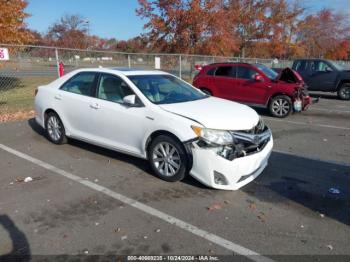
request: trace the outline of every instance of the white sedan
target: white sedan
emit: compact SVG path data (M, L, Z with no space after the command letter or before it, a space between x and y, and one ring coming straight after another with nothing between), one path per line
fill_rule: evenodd
M147 159L156 175L167 181L179 181L189 174L207 186L219 189L235 190L245 185L261 174L267 164L273 145L271 132L254 110L244 105L206 95L189 84L174 76L165 72L122 69L95 68L75 70L45 86L38 87L35 98L36 120L46 131L48 139L57 145L67 141L67 137L85 141L100 146L142 158Z

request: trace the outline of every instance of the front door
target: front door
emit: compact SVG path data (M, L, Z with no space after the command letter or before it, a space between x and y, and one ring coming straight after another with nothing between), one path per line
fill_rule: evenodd
M128 95L134 94L130 87L120 78L114 75L106 74L101 74L97 89L96 96L93 103L94 107L91 111L91 123L94 127L94 135L98 138L97 142L108 147L112 147L125 152L137 155L141 153L143 146L143 141L144 135L150 124L152 124L150 120L146 118L147 114L147 110L137 98L139 106L130 106L123 103L123 98Z
M317 60L313 60L308 62L308 75L306 84L309 86L309 90L320 91L330 91L334 90L335 86L335 83L338 73L335 68L334 68L329 64L324 61Z
M266 103L266 99L268 91L268 85L265 81L261 82L255 81L254 76L259 73L252 68L247 65L241 65L237 67L237 73L236 75L238 87L237 90L238 101L249 104L254 105L263 105Z

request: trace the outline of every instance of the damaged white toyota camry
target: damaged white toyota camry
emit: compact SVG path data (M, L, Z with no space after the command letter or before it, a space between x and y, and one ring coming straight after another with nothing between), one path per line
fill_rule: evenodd
M110 149L143 158L148 160L155 174L166 181L179 181L189 174L207 186L219 189L235 190L245 185L261 174L267 164L273 145L272 135L269 129L255 111L247 106L221 99L208 96L182 80L168 73L157 71L144 71L140 70L95 68L76 70L45 86L38 87L35 98L36 120L46 131L48 139L56 144L63 144L68 137L84 141Z

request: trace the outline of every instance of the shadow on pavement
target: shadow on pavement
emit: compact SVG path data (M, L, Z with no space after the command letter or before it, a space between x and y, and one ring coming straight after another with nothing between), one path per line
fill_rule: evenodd
M121 153L101 147L97 146L77 140L73 139L68 140L69 145L97 154L102 155L106 157L112 158L116 160L125 162L135 166L136 167L151 176L156 176L152 171L149 165L147 160L142 159L125 154ZM45 136L45 133L42 127L37 124L34 118L28 120L28 124L32 129L34 131L41 136ZM203 188L208 188L200 183L196 180L190 176L187 176L182 182L196 187Z
M3 228L8 234L12 245L12 249L10 253L4 254L0 254L0 262L15 261L26 262L31 260L31 255L30 246L28 241L24 233L17 228L17 227L13 221L6 215L0 215L0 227L4 227ZM3 239L0 239L0 245L3 241Z
M339 100L338 95L337 97L337 93L333 93L319 92L314 92L310 91L310 93L309 93L311 97L317 98L319 97L320 99L324 99Z
M269 165L262 175L257 178L254 182L246 186L242 190L258 199L262 201L277 203L293 204L293 208L303 213L303 215L316 216L322 214L345 224L350 225L350 168L349 166L314 160L282 153L273 152L271 156ZM339 194L329 193L330 188L335 188L339 190ZM299 208L295 203L303 206Z
M281 153L274 152L271 156L269 165L265 171L253 182L242 188L241 190L265 202L284 203L296 203L306 208L304 209L296 207L304 215L316 216L320 213L337 220L345 224L350 225L350 166L329 163ZM154 176L146 160L141 159L75 140L70 140L69 144L75 147L131 164L148 174ZM214 190L205 186L198 182L192 177L188 176L182 182L204 190ZM43 135L42 129L36 124L34 120L29 120L29 124L36 133ZM340 190L340 194L333 194L329 193L329 189L333 187Z

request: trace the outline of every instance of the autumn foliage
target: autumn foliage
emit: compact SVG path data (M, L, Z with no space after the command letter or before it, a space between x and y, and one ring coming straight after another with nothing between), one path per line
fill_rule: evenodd
M27 5L26 0L0 0L0 42L4 43L23 44L33 43L43 45L84 49L97 49L130 52L161 52L212 55L268 58L323 57L333 59L348 59L350 51L350 27L346 16L331 9L325 9L310 14L300 0L138 0L139 6L136 10L136 15L142 18L144 22L144 33L129 40L105 39L91 34L89 28L89 22L83 17L79 15L65 15L48 27L48 31L44 34L32 31L26 27L25 18L29 16L24 10Z
M31 43L34 39L34 38L30 30L28 30L24 21L30 14L25 13L24 10L28 4L26 0L0 0L0 42L3 43L22 44Z
M329 9L325 9L313 14L306 15L305 10L299 1L275 0L139 0L140 7L136 10L137 14L146 20L145 27L152 47L160 51L198 54L225 55L236 55L252 57L271 57L288 58L304 56L311 57L319 57L324 56L335 59L346 59L350 50L350 29L347 25L346 17Z

